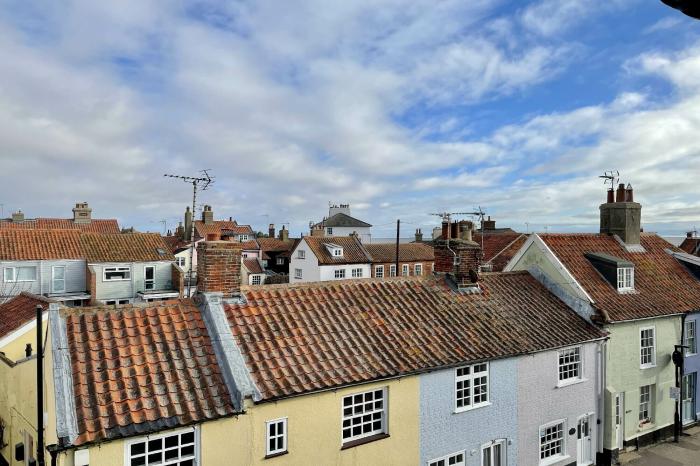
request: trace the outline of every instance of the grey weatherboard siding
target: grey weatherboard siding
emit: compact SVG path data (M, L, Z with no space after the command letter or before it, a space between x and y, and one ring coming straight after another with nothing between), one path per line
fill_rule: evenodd
M516 358L489 361L489 405L455 414L455 369L441 370L420 375L420 446L421 464L425 465L430 460L461 451L465 452L466 466L481 466L481 445L492 440L505 438L513 444L506 445L508 466L514 466L518 464L517 426L518 406L517 374L518 364Z
M174 286L172 282L172 269L174 262L168 261L154 262L118 263L102 263L90 264L96 275L96 299L103 300L135 298L138 292L144 290L145 266L155 266L155 284L154 291L164 290L172 290ZM131 280L103 281L103 269L106 267L123 267L127 266L131 268Z
M38 260L16 261L0 261L0 290L11 295L17 295L23 291L39 295L53 294L52 285L52 266L65 266L65 274L66 282L65 284L66 292L56 294L84 293L86 290L86 262L79 259L77 260ZM37 280L24 282L10 283L4 283L4 268L11 267L24 267L26 266L35 266L37 269Z

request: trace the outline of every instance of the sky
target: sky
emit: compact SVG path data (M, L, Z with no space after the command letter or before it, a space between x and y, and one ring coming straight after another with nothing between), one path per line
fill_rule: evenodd
M118 219L121 225L154 232L175 227L192 198L191 185L162 176L166 173L193 176L208 168L217 180L197 201L212 205L216 218L232 218L266 232L268 223L287 224L293 235L308 231L308 223L326 216L329 203L350 203L353 215L374 225L373 236L390 236L399 217L409 237L417 227L426 232L440 221L433 212L470 212L480 207L500 225L523 231L595 231L606 188L598 177L606 170L619 170L621 182L633 185L645 230L678 236L700 224L700 24L655 0L487 0L225 1L174 1L122 0L118 2L4 0L0 2L0 206L4 215L21 208L27 217L70 217L75 201L89 201L94 217Z

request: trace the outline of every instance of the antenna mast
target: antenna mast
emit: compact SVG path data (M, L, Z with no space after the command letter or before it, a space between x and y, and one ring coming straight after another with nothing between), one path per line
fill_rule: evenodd
M203 192L216 180L208 173L211 169L205 169L200 171L201 175L198 177L183 176L170 174L164 174L164 177L179 179L187 183L191 183L193 187L192 210L193 218L195 213L197 192L199 187ZM189 272L187 275L187 297L191 297L191 291L194 248L195 244L195 237L194 233L195 229L195 220L191 221L190 239L191 243L190 248Z
M602 178L604 184L610 184L611 189L615 190L615 187L619 181L619 171L615 170L604 171L604 174L599 176L599 178Z

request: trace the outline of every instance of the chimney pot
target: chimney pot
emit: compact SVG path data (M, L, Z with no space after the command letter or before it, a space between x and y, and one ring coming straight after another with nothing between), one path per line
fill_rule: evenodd
M449 224L447 221L443 221L442 224L442 238L446 240L447 239L449 239Z
M628 183L628 184L625 191L625 201L628 202L634 202L633 197L633 189L631 185L631 184Z
M617 189L616 198L616 202L624 202L625 200L625 187L624 183L620 183Z
M609 188L607 192L607 203L614 203L615 201L615 194L613 188Z
M275 225L273 224L269 224L268 235L271 238L275 238Z
M459 236L458 222L452 222L450 226L450 238L453 239L457 239Z

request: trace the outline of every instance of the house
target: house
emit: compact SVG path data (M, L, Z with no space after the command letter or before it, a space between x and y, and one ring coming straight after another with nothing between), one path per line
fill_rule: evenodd
M311 230L321 230L325 236L348 236L354 233L358 234L363 243L371 243L371 224L362 221L351 216L350 204L341 204L339 205L331 205L329 208L329 215L320 222L311 225Z
M696 232L688 232L682 243L680 244L679 248L689 254L693 255L700 256L700 238L696 236Z
M120 228L116 219L92 219L92 211L87 202L81 202L74 205L72 218L67 219L61 218L41 218L27 219L21 210L15 211L9 219L0 219L0 229L40 229L45 230L49 229L72 230L76 230L93 233L112 234L116 234L120 233Z
M17 296L11 298L0 304L0 353L13 360L19 360L29 356L36 350L36 335L35 331L36 321L36 309L39 305L44 311L48 311L49 304L56 301L26 292L22 292Z
M399 243L399 266L398 273L402 276L427 276L433 274L434 258L433 248L427 245L415 243ZM365 245L364 246L370 257L371 269L372 277L379 278L397 276L396 261L396 245L387 243L374 243Z
M290 263L290 283L296 283L317 281L338 280L349 278L365 278L371 276L371 257L357 235L348 236L307 236L302 238L292 252Z
M641 205L633 201L632 187L621 184L615 193L609 189L607 201L600 206L600 234L532 234L504 270L527 270L583 317L601 326L610 336L605 355L605 405L603 449L605 454L600 463L609 464L623 447L634 446L638 447L669 436L673 431L675 402L669 396L669 389L675 385L675 367L671 359L675 345L682 344L683 322L687 315L700 309L700 283L672 254L680 251L655 234L641 233Z
M243 283L250 285L260 285L265 283L266 275L262 265L262 261L257 258L245 258L243 260L241 278Z
M182 271L174 264L174 258L158 234L109 234L87 233L76 230L3 229L0 233L0 267L2 274L0 285L0 302L24 292L45 296L54 301L73 306L101 303L108 304L123 304L137 300L167 299L180 296L183 277Z
M449 246L461 260L430 277L407 277L259 287L241 286L241 244L225 240L199 243L198 298L112 307L71 309L49 302L45 359L45 444L56 465L161 464L167 458L179 464L250 465L271 463L376 465L395 464L455 464L524 465L584 463L597 447L598 393L595 388L605 334L581 318L528 273L481 274L470 288L459 287L477 271L459 265L478 265L475 244L454 238ZM8 440L0 448L1 458L25 462L36 457L36 355L14 360L0 354L0 413Z
M275 231L274 224L270 224L268 237L257 238L257 241L260 246L262 258L262 262L265 270L280 274L289 275L290 256L299 239L289 239L288 230L284 226L279 232L279 237L275 238Z

